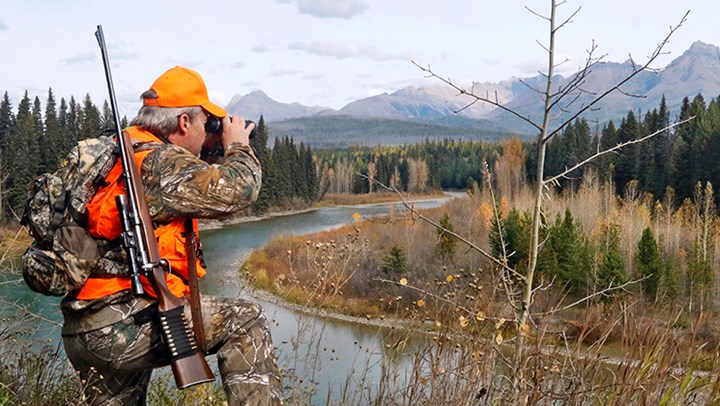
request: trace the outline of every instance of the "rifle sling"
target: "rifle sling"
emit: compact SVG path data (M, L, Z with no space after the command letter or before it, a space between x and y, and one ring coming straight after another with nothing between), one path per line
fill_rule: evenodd
M188 285L190 289L190 295L189 300L190 304L193 328L195 334L195 338L199 349L205 354L207 350L206 342L204 333L203 322L200 303L200 297L197 268L196 263L196 236L194 230L192 219L186 219L184 225L185 227L186 247L188 266Z

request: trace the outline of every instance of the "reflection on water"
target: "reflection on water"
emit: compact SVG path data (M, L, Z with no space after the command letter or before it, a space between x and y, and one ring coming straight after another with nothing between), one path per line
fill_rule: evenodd
M318 390L313 403L325 404L329 390L335 400L345 386L372 389L381 375L380 367L383 353L386 349L385 338L391 332L387 330L347 322L304 315L255 297L249 291L239 288L239 267L254 249L261 247L274 237L307 234L336 228L353 221L353 214L358 213L365 218L387 214L393 211L401 212L405 209L400 204L381 204L377 205L344 206L322 209L289 216L284 216L228 226L222 229L208 230L202 233L205 255L210 271L203 281L203 292L220 295L249 297L262 304L268 316L273 322L272 329L273 339L277 347L282 368L304 378L306 384L314 383ZM440 206L446 199L414 203L415 208L428 208Z
M405 210L400 204L380 204L374 205L347 206L328 208L227 226L221 229L201 231L205 256L209 271L201 283L203 294L248 298L260 302L272 323L271 328L282 368L304 379L302 384L316 388L317 392L313 398L313 403L325 404L330 390L332 400L336 399L347 384L350 388L365 387L371 390L381 375L380 366L383 353L388 347L393 348L392 340L385 344L384 339L391 331L347 322L305 315L257 298L247 289L242 288L239 277L239 267L253 250L263 246L274 237L307 234L336 228L353 221L353 214L358 213L365 218ZM7 301L20 303L30 311L58 322L62 320L58 307L60 299L38 295L27 289L22 281L9 283L0 281L0 297ZM60 334L57 326L41 322L37 338L60 340ZM436 207L444 203L446 198L413 203L416 208ZM5 314L13 310L5 308Z

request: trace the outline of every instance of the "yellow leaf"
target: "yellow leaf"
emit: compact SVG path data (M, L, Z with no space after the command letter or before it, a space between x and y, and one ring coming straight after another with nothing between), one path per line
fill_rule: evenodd
M448 283L449 282L453 282L451 281L455 278L451 275L448 275L446 279Z
M435 323L436 327L439 328L443 325L442 324L441 322L436 320Z
M477 320L481 322L485 320L485 313L482 311L478 311L478 312L475 317L476 319Z
M467 326L469 322L467 318L461 315L459 318L460 326L463 328Z
M502 330L497 330L495 334L495 341L497 345L498 345L502 344L503 340Z
M519 326L519 331L522 336L526 336L527 335L529 331L529 327L527 323L524 323Z
M420 380L422 385L426 385L427 383L427 378L423 377L421 377Z
M362 216L357 212L355 212L352 217L353 217L354 221L356 221L356 222L361 220Z
M426 302L422 299L419 299L417 302L417 306L420 307L424 307L425 303Z
M501 328L504 324L507 321L503 318L500 318L496 324L495 329L497 330Z
M403 278L399 281L400 285L404 286L408 284L408 282L406 278Z

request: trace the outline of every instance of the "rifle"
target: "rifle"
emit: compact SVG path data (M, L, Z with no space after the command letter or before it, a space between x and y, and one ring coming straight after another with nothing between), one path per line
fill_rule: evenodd
M171 368L178 388L182 389L196 384L213 381L214 376L203 356L198 349L194 336L185 317L183 301L172 293L166 285L165 272L169 270L169 262L160 256L139 173L134 157L134 152L129 134L122 132L102 26L98 25L95 33L101 50L114 120L123 171L126 193L119 195L116 199L122 225L121 241L126 251L129 263L133 294L141 296L144 292L140 277L144 276L149 279L158 299L158 315L162 333L171 355Z

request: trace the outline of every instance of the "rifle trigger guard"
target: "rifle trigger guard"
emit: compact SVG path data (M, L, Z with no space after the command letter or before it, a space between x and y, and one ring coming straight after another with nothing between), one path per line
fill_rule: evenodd
M159 265L162 266L166 273L170 274L171 272L172 274L172 269L170 263L165 258L161 258L159 262Z
M172 273L170 262L163 258L161 260L155 263L150 263L143 265L143 270L146 275L148 274L152 274L152 270L157 266L159 266L163 268L164 272L169 274Z

